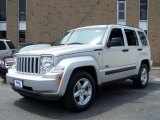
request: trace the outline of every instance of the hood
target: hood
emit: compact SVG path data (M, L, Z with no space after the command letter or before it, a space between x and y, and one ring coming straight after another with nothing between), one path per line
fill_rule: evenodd
M25 51L17 54L30 55L38 55L47 54L51 54L55 56L58 56L67 54L71 54L81 52L87 52L94 51L94 49L99 49L102 47L99 45L64 45L60 46L52 46L48 48L42 49L33 50L29 51Z

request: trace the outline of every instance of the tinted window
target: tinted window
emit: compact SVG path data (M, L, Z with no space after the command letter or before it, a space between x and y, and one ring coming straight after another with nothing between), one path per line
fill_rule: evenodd
M0 0L0 21L6 21L6 0Z
M26 0L19 0L19 21L26 21Z
M113 29L112 29L109 39L109 41L112 41L113 38L121 38L122 40L122 42L120 46L124 46L124 40L122 32L123 31L119 28L115 28Z
M140 20L147 20L147 10L148 4L148 0L140 0Z
M0 31L0 39L6 39L6 31Z
M15 48L14 44L10 41L7 41L7 43L10 49L15 49Z
M138 34L140 38L141 42L143 46L148 46L147 40L145 34L142 32L138 31Z
M25 31L21 30L19 32L19 44L24 44L25 42Z
M144 31L147 36L147 32L149 31L145 30Z
M6 47L4 42L2 41L0 41L0 50L6 50Z
M129 30L125 29L125 32L127 40L129 46L138 46L138 40L136 34L134 30Z

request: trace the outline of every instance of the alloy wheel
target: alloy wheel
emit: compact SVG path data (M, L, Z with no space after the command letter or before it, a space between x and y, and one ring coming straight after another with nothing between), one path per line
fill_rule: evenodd
M75 85L73 93L74 97L74 99L77 104L83 106L81 105L85 105L90 101L92 94L92 88L91 84L89 80L85 78L81 78L83 79L78 80L76 84Z

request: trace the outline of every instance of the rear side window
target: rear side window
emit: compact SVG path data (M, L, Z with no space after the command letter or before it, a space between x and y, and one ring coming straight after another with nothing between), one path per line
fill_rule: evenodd
M6 47L4 42L2 41L0 41L0 50L6 50Z
M126 30L124 30L125 32L128 44L128 46L138 46L139 44L138 45L138 40L136 34L137 33L133 30L124 29Z
M14 44L10 41L7 41L7 43L10 49L15 49L15 48Z
M138 34L140 38L142 45L143 46L148 46L147 40L145 34L142 32L138 31Z

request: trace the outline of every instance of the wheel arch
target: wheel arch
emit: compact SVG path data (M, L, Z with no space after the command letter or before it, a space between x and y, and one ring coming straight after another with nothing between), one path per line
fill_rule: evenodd
M61 66L65 68L64 74L63 74L61 83L58 90L58 93L62 96L64 95L67 89L67 87L69 83L70 78L74 73L74 71L81 70L85 71L92 75L95 80L95 84L97 84L97 86L102 83L101 79L102 81L101 77L101 73L99 69L99 66L96 60L91 56L80 56L82 57L78 57L68 58L63 60L58 63L57 66Z
M96 87L97 90L98 86L98 78L95 67L91 65L89 66L83 66L75 68L72 73L70 77L72 77L72 75L76 72L80 71L84 71L88 73L93 77Z
M148 59L145 59L141 61L141 64L146 64L147 65L149 72L150 70L150 63Z

